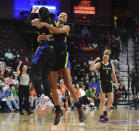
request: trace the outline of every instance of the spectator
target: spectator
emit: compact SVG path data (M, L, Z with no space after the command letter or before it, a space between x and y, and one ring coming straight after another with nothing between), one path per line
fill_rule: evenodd
M137 96L134 101L135 105L135 109L138 109L139 101L139 94L138 92Z
M125 88L124 82L121 81L119 87L119 92L120 90L119 94L120 94L122 99L126 99L127 97L127 92Z
M93 106L94 108L95 100L95 95L96 91L95 93L96 89L94 89L91 87L90 86L88 90L85 91L87 92L85 92L88 100L90 104L90 106Z
M14 57L12 53L11 54L11 49L8 49L8 53L7 51L4 56L5 56L6 65L12 67L13 65L13 61Z
M82 84L80 89L81 97L85 96L86 95L85 92L85 85Z
M60 90L59 84L58 83L57 93L58 91L59 101L62 108L63 105L63 99L62 101L63 96Z
M88 87L97 88L97 84L96 79L94 76L91 80L91 81L88 85Z
M67 90L65 85L63 79L61 79L60 82L60 90L62 94L62 99L64 103L64 107L65 109L69 109L68 101L67 96L69 96L68 92L67 94L68 90Z
M35 97L36 99L36 92L34 88L32 83L30 83L29 87L30 85L30 105L32 109L35 109L36 102Z
M0 74L4 74L7 69L6 63L4 61L0 61Z
M14 82L12 78L14 77L11 75L10 75L8 79L8 83L9 85L14 84Z
M88 89L89 79L89 75L86 75L84 82L85 84L85 90Z
M11 89L14 97L18 97L18 85L14 85L14 87L13 85Z
M75 86L77 95L79 96L77 97L81 97L81 92L80 91L79 84L76 84Z
M15 54L15 58L18 62L20 59L20 55L18 49Z
M9 101L12 106L13 104L13 109L15 109L15 111L19 111L19 98L17 96L13 96L16 94L13 94L13 90L14 86L13 85L9 85L11 86L6 90L5 94Z
M82 34L83 36L90 35L90 33L87 27L85 26L82 30Z
M84 77L81 77L79 83L81 86L83 84L84 86Z
M111 60L109 61L115 65L118 65L119 63L117 59L113 56L112 56Z
M13 84L18 86L19 85L19 81L17 76L15 75L13 80Z
M13 111L13 108L11 102L6 96L6 92L3 88L3 86L0 86L0 101L2 101L4 105L4 102L6 102L6 104L9 109L9 111ZM2 106L3 106L3 105L2 104Z
M136 92L137 88L138 84L137 86L138 82L139 78L138 80L139 77L135 69L133 69L132 72L131 72L129 77L131 81L131 87L133 96L135 93L137 96L137 90Z
M78 77L77 76L73 76L72 83L73 84L78 84Z

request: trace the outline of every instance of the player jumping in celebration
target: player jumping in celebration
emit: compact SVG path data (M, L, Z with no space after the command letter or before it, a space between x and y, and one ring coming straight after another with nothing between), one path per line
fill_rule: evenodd
M37 39L39 45L35 53L34 57L32 61L31 73L31 79L35 88L35 90L37 94L38 99L35 111L38 114L43 114L50 109L54 107L49 98L50 96L50 88L48 79L49 73L51 69L54 66L55 60L56 55L54 45L53 47L54 42L53 33L51 32L46 28L42 28L38 30L38 33L39 35ZM49 10L48 9L44 7L40 8L38 13L36 13L38 9L37 7L35 8L34 8L29 16L27 21L32 24L33 27L34 25L34 20L39 20L44 22L48 22L52 26L56 26L55 23L55 22L50 16ZM43 93L46 95L45 97L43 94ZM43 88L42 90L42 86L43 84ZM38 17L37 19L35 18Z
M107 115L112 105L114 97L112 81L112 76L113 74L113 78L115 82L116 88L117 90L118 88L118 84L117 79L115 73L115 69L113 64L109 62L111 51L109 50L105 50L103 54L103 60L102 62L98 62L100 59L98 56L93 62L90 68L91 71L96 70L98 70L99 74L99 94L100 102L99 109L100 117L99 122L106 123L104 122L108 121L108 117ZM107 94L108 99L106 107L106 111L103 112L104 108L105 100Z
M61 74L65 84L69 91L75 102L75 104L77 108L79 116L79 121L82 122L85 120L85 116L83 110L82 111L82 106L79 102L79 99L72 84L71 73L70 69L71 67L69 60L69 54L66 49L67 49L67 37L69 34L70 29L69 25L64 24L67 22L68 15L64 12L63 12L58 15L58 21L56 22L56 26L58 27L53 27L49 24L45 22L40 22L36 23L36 26L41 29L43 27L45 27L52 31L55 35L56 57L56 63L53 69L54 70L50 72L49 78L51 87L52 95L54 103L56 110L56 114L54 122L54 125L56 125L60 122L60 118L63 114L62 110L61 109L59 99L58 100L57 85L58 74L60 71L60 75Z

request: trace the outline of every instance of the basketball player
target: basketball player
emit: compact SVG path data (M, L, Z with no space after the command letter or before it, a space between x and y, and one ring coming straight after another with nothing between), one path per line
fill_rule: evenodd
M104 122L108 121L108 117L107 115L112 105L114 97L113 89L112 84L112 76L113 74L113 78L115 82L116 88L117 90L118 88L118 84L117 79L115 73L115 69L113 64L109 62L109 59L111 52L110 50L105 50L103 54L103 60L102 62L98 62L100 59L101 58L97 57L92 64L90 68L91 71L96 70L98 70L99 74L99 94L100 102L99 109L100 117L99 122L106 123ZM103 112L105 102L105 98L107 94L108 99L106 107L106 111Z
M35 88L35 90L37 94L38 100L37 105L35 111L36 113L40 114L44 113L50 109L54 107L49 98L50 96L50 88L48 78L49 73L55 62L56 52L55 54L55 49L53 45L54 41L53 33L51 32L46 28L42 28L38 30L38 33L39 35L37 39L39 44L39 46L36 51L32 62L31 73L31 79ZM33 27L34 23L34 18L36 21L36 18L43 22L48 22L52 26L56 26L55 23L55 22L50 16L48 9L44 7L40 8L38 14L36 13L38 9L37 7L35 8L34 8L28 18L28 20L32 25ZM44 92L46 96L43 95L43 90ZM43 88L42 90L42 86L43 84ZM46 97L47 96L49 97Z
M56 24L57 27L53 27L49 24L45 22L36 22L36 26L41 29L43 27L45 27L52 31L52 32L56 34L55 36L56 58L56 63L53 69L54 70L50 72L49 78L51 87L52 95L54 103L56 110L56 114L54 122L54 125L56 125L60 122L60 118L63 114L62 110L61 109L59 99L58 100L57 85L58 74L60 71L60 75L61 74L65 84L69 91L75 102L75 104L77 108L79 116L79 121L82 122L85 120L85 116L83 110L82 111L82 106L79 102L79 99L72 84L71 74L70 70L71 66L69 60L69 53L66 51L67 47L67 36L69 35L70 27L64 23L68 22L67 21L68 16L67 15L65 12L63 12L58 15L58 20Z

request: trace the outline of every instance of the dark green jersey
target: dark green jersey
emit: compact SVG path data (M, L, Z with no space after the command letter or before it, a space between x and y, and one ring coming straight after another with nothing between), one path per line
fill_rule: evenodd
M67 37L66 33L62 33L64 34L55 34L55 38L56 48L57 46L56 50L66 50L67 48ZM61 26L57 28L61 28L64 26Z
M99 70L99 80L107 82L111 82L112 80L112 67L111 63L109 63L106 65L102 62L101 61L101 66Z
M54 41L54 36L53 32L48 29L45 27L44 27L40 29L36 28L34 29L38 32L38 36L44 33L45 34L50 36L49 40L46 42L47 41L41 41L40 45L46 44L47 43L47 44L55 46ZM27 21L26 23L31 25L31 21L35 19L39 18L39 15L35 13L32 13L28 16ZM56 27L55 21L51 18L46 18L46 19L42 21L41 19L41 22L45 22L49 24L54 27Z

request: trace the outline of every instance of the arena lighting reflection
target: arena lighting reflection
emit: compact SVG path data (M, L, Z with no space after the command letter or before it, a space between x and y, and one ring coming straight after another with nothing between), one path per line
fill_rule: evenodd
M57 6L46 5L48 6L44 5L33 5L33 9L35 7L41 8L42 7L47 7L45 8L49 9L50 12L55 14L57 12L56 7Z
M18 19L19 17L20 19L20 12L22 11L26 11L30 12L33 7L35 6L39 6L42 7L40 6L47 7L49 9L52 14L57 14L59 11L59 3L60 5L59 0L47 0L47 5L45 5L43 4L43 0L39 0L41 4L40 5L36 4L36 1L38 0L13 0L14 2L14 7L13 5L14 13L14 18Z

